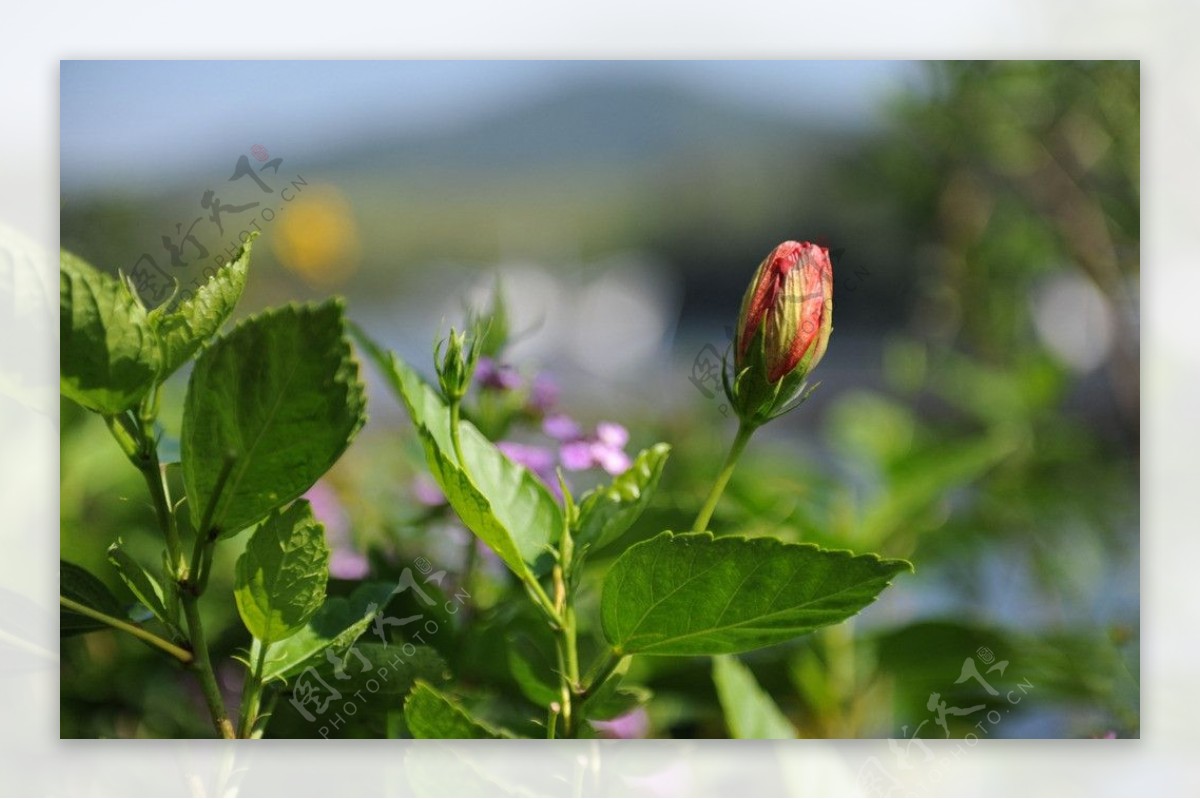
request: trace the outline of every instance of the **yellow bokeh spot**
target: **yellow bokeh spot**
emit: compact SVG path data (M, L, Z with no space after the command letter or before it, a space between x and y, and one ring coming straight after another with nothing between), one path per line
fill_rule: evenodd
M360 257L360 247L357 227L351 206L341 191L330 185L312 185L305 187L280 209L275 229L269 239L273 254L283 266L299 275L310 285L326 288L342 283L357 270Z

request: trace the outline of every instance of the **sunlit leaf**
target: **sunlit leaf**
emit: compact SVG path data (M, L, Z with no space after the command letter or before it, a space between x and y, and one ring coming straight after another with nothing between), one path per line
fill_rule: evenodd
M579 528L575 541L580 550L586 547L598 549L612 542L629 529L645 509L656 489L671 448L661 443L640 453L627 471L614 478L610 485L601 487L587 494L581 501Z
M254 530L244 552L237 561L234 595L239 613L247 629L261 642L270 643L282 640L301 630L324 602L330 554L322 526L314 520L308 501L299 500L281 512L274 512Z
M652 695L651 691L645 687L633 685L624 685L623 681L629 667L629 660L625 658L603 683L592 690L581 705L580 712L585 719L592 721L607 721L626 714L649 701Z
M624 552L609 570L602 589L602 624L605 637L619 654L699 655L740 652L780 643L852 616L874 601L895 575L912 568L908 562L822 549L812 545L787 543L769 538L714 537L709 533L674 534L667 531Z
M473 717L459 704L425 682L418 680L405 703L405 720L412 737L422 739L486 739L509 738L513 735L492 727Z
M151 313L163 350L163 378L170 375L191 358L210 339L217 333L233 311L240 298L246 283L251 245L248 241L232 261L216 270L215 274L194 292L183 298L169 311Z
M290 678L311 666L325 661L327 650L339 656L369 628L376 615L384 610L393 595L394 585L387 583L367 583L360 586L348 597L329 597L298 632L270 647L264 669L264 681Z
M493 549L500 558L514 573L524 576L543 574L553 562L551 544L561 534L563 522L562 511L541 482L525 468L508 459L469 422L461 422L460 435L466 470L459 463L451 440L449 411L439 394L402 360L379 348L363 335L357 334L364 348L404 403L424 446L428 466L450 504L468 528Z
M60 263L60 392L85 407L103 414L114 415L135 406L154 385L161 365L161 352L144 307L126 284L98 270L78 257L63 250Z
M108 558L117 571L121 579L139 601L161 622L178 635L182 635L179 622L167 609L167 598L163 588L158 579L122 549L122 542L118 541L109 547Z
M333 465L365 421L365 397L343 328L342 306L335 300L319 306L285 306L248 319L207 348L198 359L190 377L182 425L183 471L192 523L199 527L203 514L227 469L227 475L212 520L221 535L231 535L298 497Z

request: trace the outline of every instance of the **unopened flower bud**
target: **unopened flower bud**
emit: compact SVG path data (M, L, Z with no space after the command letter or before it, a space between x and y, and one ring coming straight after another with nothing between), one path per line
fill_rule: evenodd
M470 336L464 331L457 331L452 328L447 339L439 341L435 349L434 358L441 391L445 400L449 403L460 402L469 388L479 357L477 336Z
M816 366L826 349L832 325L832 267L827 249L808 242L787 241L775 248L760 265L743 301L738 326L734 369L739 371L749 364L751 347L762 331L762 352L768 382L775 383L798 368L808 372Z
M776 247L759 266L742 302L734 345L733 385L726 385L731 401L743 420L759 424L784 412L794 400L802 395L805 379L824 355L832 328L832 266L827 248L808 242L787 241Z

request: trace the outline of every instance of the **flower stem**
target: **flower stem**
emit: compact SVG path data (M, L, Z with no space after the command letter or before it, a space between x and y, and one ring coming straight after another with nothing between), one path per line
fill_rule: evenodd
M753 433L757 428L742 422L739 427L723 465L704 504L692 525L691 530L696 531L702 531L706 530L717 504L736 466L738 460Z
M467 474L467 468L462 448L460 431L461 421L461 400L451 400L449 404L450 423L450 432L453 451L460 470ZM473 533L468 536L461 580L461 584L469 593L477 561L478 544Z
M193 660L193 654L185 649L173 644L142 628L98 611L60 595L60 604L64 607L114 628L130 634L178 659L184 664L190 664Z
M579 670L579 663L577 643L577 631L576 616L573 607L567 607L566 612L565 639L567 663L567 675L568 685L573 696L578 696L581 692Z
M450 421L450 433L453 450L460 469L464 473L468 472L468 468L464 458L461 443L460 433L461 417L461 401L452 401L449 403Z
M263 674L268 646L265 642L255 641L258 650L252 670L248 675L240 711L239 738L247 739L252 737L259 712L263 688Z
M567 674L565 646L565 630L558 630L555 642L557 670L560 676L559 715L562 719L564 731L562 736L568 738L572 737L572 729L573 721L571 695ZM555 730L548 730L548 737L555 738Z

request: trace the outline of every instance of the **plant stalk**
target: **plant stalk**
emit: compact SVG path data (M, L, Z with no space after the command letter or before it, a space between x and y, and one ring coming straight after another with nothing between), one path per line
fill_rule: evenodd
M258 653L244 689L240 717L239 732L238 737L245 739L252 737L259 711L263 689L263 683L262 676L265 666L268 644L264 642L258 642Z
M211 663L198 606L198 597L186 590L181 592L181 600L188 626L189 637L194 651L195 658L192 667L197 676L212 718L214 726L223 739L236 739L233 726L229 719Z
M154 399L144 403L137 424L130 417L106 417L110 429L124 451L130 454L129 443L134 444L137 452L129 457L142 474L149 490L166 543L170 571L168 585L182 606L187 623L188 642L191 650L189 666L196 674L210 712L215 730L223 738L231 739L235 737L233 726L229 720L211 662L198 606L200 592L189 580L189 566L183 555L181 540L170 500L169 485L159 459L153 432L154 409L157 404L157 392ZM202 564L198 562L191 565L199 569ZM198 539L204 540L204 535L198 534Z
M128 633L180 660L184 664L192 664L194 654L161 638L145 629L98 611L60 595L60 604L64 607L121 631Z
M577 638L577 624L571 596L562 564L554 567L555 608L561 623L556 626L556 649L561 685L561 716L563 723L563 738L575 738L578 723L577 700L582 698L583 693L580 680Z
M459 467L464 473L468 472L461 444L460 430L461 420L461 400L449 402L450 422L450 431L453 450L458 463Z
M186 577L187 565L184 559L182 545L176 521L171 508L165 474L159 461L155 441L142 436L139 469L142 473L155 507L160 527L164 534L169 560L173 571L171 583L177 583Z
M449 405L451 442L454 454L460 470L469 475L462 448L460 431L461 421L461 400L450 400ZM463 572L461 576L461 584L469 593L478 558L478 546L474 534L470 534L467 541Z
M738 460L754 432L757 428L741 422L724 463L700 511L692 525L691 530L696 531L705 531L711 519L712 515L721 496L732 475Z

